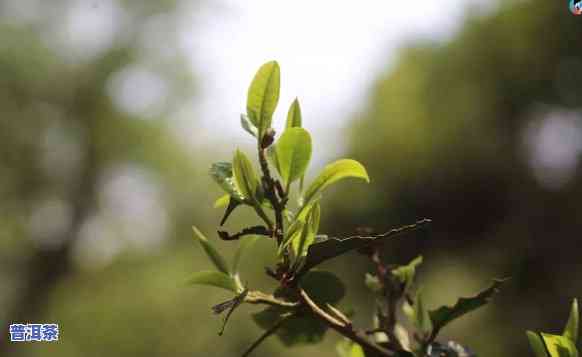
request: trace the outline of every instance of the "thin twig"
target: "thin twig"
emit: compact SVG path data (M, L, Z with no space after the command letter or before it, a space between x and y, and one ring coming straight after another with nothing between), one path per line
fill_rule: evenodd
M256 304L264 304L268 305L289 308L295 308L299 306L299 302L291 302L283 300L277 298L272 295L266 294L259 291L249 291L245 298L245 303Z
M328 314L315 303L303 289L299 288L298 291L301 301L304 305L308 307L313 316L327 325L345 337L357 343L366 351L376 356L389 357L393 357L397 355L396 353L386 349L385 348L370 341L365 335L354 330L351 325L346 325Z
M266 331L247 349L241 357L248 357L263 341L277 331L283 324L286 321L294 315L290 315L284 317L268 330Z
M377 305L377 313L382 329L387 335L392 345L398 350L403 350L402 346L398 338L397 338L395 330L397 321L396 311L398 302L402 295L403 291L399 291L398 286L389 272L389 270L382 261L379 247L375 246L370 257L376 268L378 279L382 286L383 295L386 301L386 312L380 304Z

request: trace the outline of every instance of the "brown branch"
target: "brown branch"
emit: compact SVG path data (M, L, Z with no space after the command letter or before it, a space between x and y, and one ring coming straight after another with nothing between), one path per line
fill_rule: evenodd
M283 218L283 214L285 198L284 197L278 198L276 190L277 183L271 175L265 152L266 149L259 147L258 153L261 170L263 174L265 195L271 204L275 213L275 227L273 230L273 235L276 240L280 244L283 238L284 225Z
M308 308L310 313L316 318L340 334L358 344L367 352L375 356L388 357L394 357L398 354L372 342L363 334L353 329L352 326L339 321L320 308L309 296L303 289L299 288L298 291L302 304Z
M254 226L252 227L248 227L237 233L232 235L226 231L218 230L217 233L220 238L227 241L233 240L237 240L247 235L256 235L271 236L271 231L267 228L263 226Z

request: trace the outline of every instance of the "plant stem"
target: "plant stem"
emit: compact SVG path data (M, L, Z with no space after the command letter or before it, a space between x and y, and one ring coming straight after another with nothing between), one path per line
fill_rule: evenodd
M351 325L346 324L336 319L320 308L309 296L303 289L298 288L299 297L302 304L307 307L313 316L327 325L345 337L357 343L367 352L375 356L390 357L394 357L398 354L372 342L363 334L353 329Z
M243 357L248 357L263 341L274 333L282 326L284 322L290 318L292 316L286 316L282 318L281 318L277 323L264 333L246 350L242 356Z
M315 318L345 337L362 346L362 348L373 356L384 357L394 357L399 355L398 353L387 349L369 340L364 333L354 330L351 324L339 320L329 314L315 303L307 293L307 292L298 287L296 291L300 300L297 302L291 302L278 299L271 295L263 293L259 291L249 291L245 298L245 302L253 304L263 304L294 309L299 309L310 314ZM251 346L244 356L246 356L260 344L263 340L276 331L273 327ZM277 328L283 323L285 318L277 323Z
M283 238L283 231L284 229L283 222L284 198L278 199L275 189L275 181L271 175L265 153L265 149L259 146L258 151L259 161L265 182L265 195L270 202L275 212L275 227L273 231L273 234L279 244L280 244Z
M377 312L380 322L381 328L387 335L392 345L398 350L402 350L402 346L396 335L395 331L397 320L396 312L398 302L402 295L394 279L389 270L382 261L379 247L375 246L372 254L370 258L376 266L377 275L383 287L383 295L386 301L386 310L378 303Z
M264 304L274 306L284 307L291 308L295 308L299 306L299 303L295 302L291 302L279 299L278 299L272 295L268 294L258 291L249 291L245 298L245 302L253 304Z

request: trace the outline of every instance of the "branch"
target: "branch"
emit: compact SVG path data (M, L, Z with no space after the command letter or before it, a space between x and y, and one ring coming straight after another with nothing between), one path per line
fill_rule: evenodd
M252 304L264 304L268 305L289 308L294 308L299 307L299 302L291 302L279 299L270 294L266 294L262 292L258 291L249 291L245 298L244 302Z
M403 349L402 345L396 335L395 331L397 320L396 312L398 302L402 296L403 291L399 291L398 286L389 272L389 268L383 264L378 246L374 246L373 251L370 257L372 261L376 266L377 275L382 286L383 295L386 300L386 311L378 304L377 309L377 313L382 329L387 335L392 345L398 350L402 350Z
M397 353L386 349L372 342L364 335L354 330L351 325L347 325L331 316L319 307L302 288L298 288L301 303L306 306L314 317L321 321L345 337L359 344L366 352L378 357L393 357L397 356Z
M280 244L283 238L283 217L282 213L284 208L285 197L278 198L277 191L277 184L271 175L265 153L266 148L259 147L258 153L261 170L263 174L265 195L271 204L275 213L275 227L273 231L273 235L279 244Z
M264 304L272 306L291 308L299 308L302 306L306 307L307 312L345 337L361 345L367 351L371 353L375 356L388 357L392 357L397 356L396 353L390 351L368 340L366 336L354 330L351 325L337 319L329 314L318 306L309 296L304 290L299 288L298 293L300 298L300 302L290 302L278 299L271 295L266 294L259 291L249 291L244 301L253 304ZM248 355L253 350L266 338L277 330L273 327L257 340L247 351L243 357ZM275 326L279 328L285 318L276 324Z
M237 240L247 235L259 235L270 236L271 232L266 227L262 226L255 226L243 229L241 232L231 235L228 232L219 230L217 232L219 236L222 240Z

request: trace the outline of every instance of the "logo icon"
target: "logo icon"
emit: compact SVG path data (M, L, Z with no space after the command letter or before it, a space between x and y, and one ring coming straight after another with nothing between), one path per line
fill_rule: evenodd
M582 0L570 0L569 8L572 13L577 16L582 15Z

